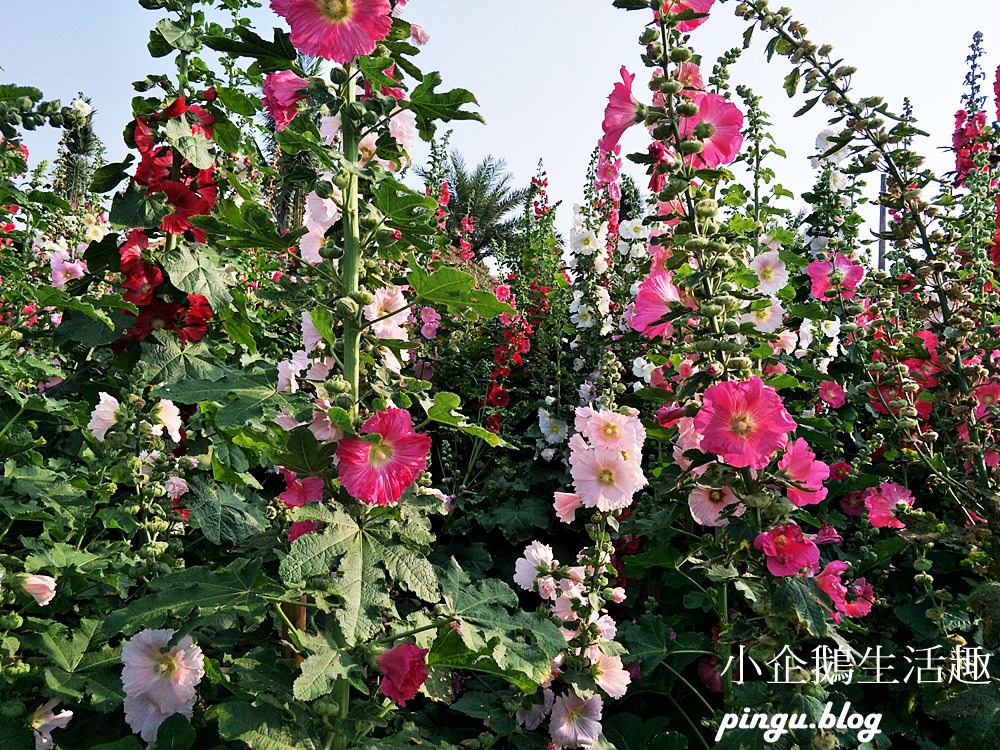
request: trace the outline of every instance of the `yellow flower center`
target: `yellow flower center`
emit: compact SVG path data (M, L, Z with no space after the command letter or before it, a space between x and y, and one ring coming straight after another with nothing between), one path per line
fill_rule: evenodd
M597 482L604 486L612 486L614 483L614 473L609 469L601 469L597 475Z
M774 277L774 268L770 266L765 266L760 269L759 274L760 279L765 282L771 281Z
M158 670L161 676L165 677L169 677L173 675L177 668L177 666L172 657L168 653L160 656L159 660L157 664Z
M755 425L748 413L741 413L734 416L731 421L731 429L734 434L739 437L745 437L753 431Z
M393 452L391 444L382 442L384 443L373 444L369 452L368 461L369 465L375 468L380 468L386 464L391 459Z
M725 495L722 489L714 488L709 491L708 496L709 501L715 504L719 504L723 503L725 499Z
M333 23L342 23L351 16L352 8L351 0L318 0L317 6L320 13L324 18Z
M619 431L618 425L612 422L604 422L601 428L601 432L606 438L613 439L618 437Z
M758 322L762 323L767 321L769 317L770 312L770 308L765 308L759 310L753 311L753 318Z

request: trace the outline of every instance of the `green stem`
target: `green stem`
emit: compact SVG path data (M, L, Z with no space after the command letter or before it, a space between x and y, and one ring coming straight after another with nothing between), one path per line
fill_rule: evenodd
M352 65L347 66L346 103L342 111L344 159L351 168L347 175L347 183L344 190L343 223L344 229L343 255L340 261L341 293L342 297L351 297L359 290L361 251L359 212L359 185L358 176L354 170L359 158L359 133L352 117L356 98L356 87L352 80L354 71ZM344 317L344 377L351 387L350 393L355 400L351 415L357 415L357 403L360 392L360 342L361 330L359 314L351 314Z
M15 424L20 417L26 410L25 404L21 404L17 412L8 422L0 432L0 438L3 438L11 427Z
M431 624L415 628L390 635L375 641L376 644L388 643L406 638L429 630L436 629L442 626L455 621L453 618L446 618Z

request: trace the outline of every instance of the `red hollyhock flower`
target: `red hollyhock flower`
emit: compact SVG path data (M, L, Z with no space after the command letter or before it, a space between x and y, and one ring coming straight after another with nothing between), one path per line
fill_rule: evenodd
M413 699L427 678L427 669L424 656L428 653L428 649L421 649L414 644L407 642L403 642L379 655L377 662L378 671L384 676L380 685L380 691L401 707L409 700Z
M359 437L349 436L342 439L337 448L338 466L341 484L351 496L369 504L385 505L399 500L405 490L413 483L420 472L426 469L426 459L431 446L431 437L413 431L411 415L403 409L391 408L370 417L362 426L360 433L380 436L379 442L370 442Z
M152 301L155 290L163 281L162 270L158 267L140 260L138 267L133 265L123 286L127 291L123 294L123 299L134 304L139 307L144 307Z
M791 522L780 525L769 531L761 533L755 538L754 547L765 553L768 571L775 576L789 576L796 575L803 569L813 570L817 566L820 556L819 549L813 541L805 537L797 524Z
M207 331L207 324L212 315L212 310L206 298L202 295L188 294L188 307L184 312L181 320L180 337L182 344L203 339Z

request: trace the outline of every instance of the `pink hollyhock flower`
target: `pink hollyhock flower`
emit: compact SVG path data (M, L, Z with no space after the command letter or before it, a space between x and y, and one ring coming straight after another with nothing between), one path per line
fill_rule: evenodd
M704 83L702 74L698 65L691 62L683 62L678 67L675 76L684 86L681 95L692 98L704 90Z
M694 428L694 417L683 417L678 420L678 435L675 441L675 446L673 454L674 462L684 471L690 466L691 461L683 455L688 451L701 449L701 442L704 436Z
M713 488L697 486L689 495L688 502L692 518L698 523L705 526L718 527L729 525L729 518L721 516L723 510L731 505L738 504L739 500L729 488ZM732 512L731 516L741 516L747 507L739 503L739 507Z
M759 255L749 264L749 268L754 271L758 278L757 291L767 295L774 295L788 284L789 274L786 266L781 260L778 251L769 251Z
M666 15L676 15L689 10L699 14L703 14L708 14L716 0L663 0L662 13ZM681 33L691 31L699 27L709 19L706 15L704 17L680 22L675 26Z
M282 392L296 393L298 390L298 384L297 379L303 370L309 367L309 359L307 353L301 349L295 352L290 360L284 360L278 363L277 368L278 372L277 391Z
M845 300L853 298L857 287L864 278L864 267L855 263L847 256L841 253L836 253L833 261L813 261L807 267L807 272L811 280L811 294L815 297L822 300L828 300L839 297Z
M299 479L296 472L287 469L280 465L277 469L284 479L286 484L286 489L277 497L288 507L302 507L307 504L321 501L323 497L324 481L321 477L307 477Z
M52 730L59 728L65 728L73 716L73 711L64 710L57 713L53 711L59 703L60 699L53 699L37 708L31 717L30 726L34 734L36 750L50 750L55 747L51 734Z
M425 46L429 41L429 34L420 26L416 24L411 24L411 38L414 44L418 46Z
M564 523L570 523L574 521L576 511L583 507L582 499L578 494L562 492L554 492L554 502L555 512L560 521Z
M787 496L790 502L800 507L821 502L826 497L828 490L823 487L823 482L829 478L830 468L826 463L816 460L805 439L799 438L789 445L778 463L778 468L790 482L799 486L787 488Z
M596 507L602 511L624 508L631 504L634 494L648 483L637 460L628 460L619 449L592 448L585 450L574 450L570 457L571 473L576 491L579 495L584 506L588 508Z
M519 725L524 726L527 730L532 731L538 728L544 719L551 711L554 699L554 692L549 688L543 688L543 703L534 703L527 707L520 705L516 708L515 715L515 719Z
M374 292L375 300L362 308L365 319L372 322L369 331L377 338L387 340L405 340L409 337L403 326L407 322L410 312L410 308L401 289L397 287L383 287Z
M849 592L854 599L845 601L843 613L852 618L863 617L870 613L875 599L874 587L862 577L855 580L849 587Z
M317 399L312 419L308 425L309 429L319 442L337 442L344 437L344 431L331 420L326 411L332 407L331 401L324 399Z
M180 443L182 438L180 430L182 425L179 409L173 402L169 400L161 399L152 411L152 415L154 422L152 430L153 434L160 436L165 429L167 433L175 443Z
M665 341L673 332L673 326L665 318L672 313L674 303L680 303L680 293L672 281L673 275L668 271L658 271L649 275L640 285L635 302L635 311L630 322L632 328L648 338L660 337Z
M190 636L183 637L170 651L162 652L175 633L172 629L153 630L145 629L123 644L121 655L123 664L122 681L125 694L124 708L126 721L133 730L149 743L154 743L160 724L175 712L191 718L196 697L196 687L204 675L204 657L200 647L194 645Z
M818 394L821 400L833 408L840 408L846 403L845 392L842 386L835 381L831 381L820 382Z
M380 684L380 692L402 707L409 700L413 699L427 678L427 667L424 658L428 651L408 642L403 642L383 652L377 657L377 667L383 678Z
M683 139L698 138L704 142L704 148L700 153L685 155L685 163L690 166L712 169L731 163L736 159L743 142L742 129L744 116L737 106L720 95L712 93L701 93L694 97L693 102L699 109L698 114L680 119L678 128Z
M524 555L515 563L515 574L513 580L523 589L527 591L533 591L540 575L546 575L559 566L558 561L553 559L553 552L550 546L534 540L530 545L525 548Z
M164 482L164 489L167 497L172 500L178 499L189 491L189 486L185 479L177 476L171 476Z
M319 528L319 523L311 520L295 521L291 523L288 532L288 542L293 542L302 535L313 532Z
M550 735L557 745L563 748L588 748L596 742L601 732L601 725L603 702L601 697L597 695L585 700L573 693L556 696L553 705L550 722Z
M302 92L308 87L308 81L289 70L284 70L279 72L271 73L266 77L262 90L263 94L262 101L268 113L274 121L276 130L282 132L298 113L297 103L306 97Z
M301 314L301 327L303 346L304 352L309 353L316 349L322 340L322 336L314 323L310 311L303 311Z
M834 606L834 611L824 605L824 607L836 623L840 622L840 614L846 605L847 590L841 581L841 574L849 568L846 562L835 560L827 564L819 574L815 576L816 583L820 590L829 596Z
M47 575L36 575L27 575L22 581L21 584L22 589L33 598L39 606L46 606L52 601L56 593L56 579Z
M341 484L351 496L370 504L385 505L399 500L403 493L426 468L426 461L431 445L431 437L414 432L410 414L403 409L389 408L370 417L359 430L363 434L380 436L378 442L370 442L360 437L348 436L339 441L336 453Z
M118 411L120 407L118 400L106 393L102 392L99 395L99 403L93 411L87 428L98 441L104 442L108 430L116 424Z
M832 525L824 523L816 534L812 538L816 544L841 544L843 540L838 531Z
M745 382L728 381L711 386L704 392L702 408L694 419L694 428L704 436L699 447L704 452L716 454L722 462L738 468L763 468L769 463L771 455L786 443L788 433L797 426L787 411L778 393L755 376Z
M604 134L598 144L601 152L609 152L613 150L626 130L633 125L641 121L642 117L640 106L632 94L632 86L635 76L627 71L623 65L619 71L623 81L614 85L612 92L609 96L602 126Z
M813 541L804 537L801 529L797 524L789 522L762 533L755 538L754 547L765 553L768 570L773 576L787 576L796 575L803 569L811 570L818 564L820 555L819 549Z
M609 655L599 652L592 667L593 676L597 685L613 698L620 698L624 696L631 681L629 673L624 669L621 657Z
M638 454L645 439L645 430L637 416L638 412L627 414L604 409L598 411L589 406L576 408L575 425L576 430L595 447L615 449L628 453Z
M57 249L52 254L50 258L51 276L51 285L57 289L63 289L70 279L79 279L87 272L86 262L82 259L72 260L70 256L65 250Z
M273 11L287 20L291 29L291 41L303 54L320 57L345 65L358 56L372 53L378 42L385 38L391 29L392 21L390 15L392 9L389 0L271 0L270 5Z
M851 465L845 462L838 462L830 466L830 477L837 481L843 481L849 478L853 472Z
M912 507L914 500L912 493L906 488L894 482L885 482L880 484L878 488L868 488L863 497L864 505L868 512L868 519L872 526L879 528L885 527L898 529L905 528L905 524L896 518L895 512L900 502Z

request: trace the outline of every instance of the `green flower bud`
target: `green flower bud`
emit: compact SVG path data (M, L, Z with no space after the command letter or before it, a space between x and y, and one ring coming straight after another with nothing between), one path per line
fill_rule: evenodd
M10 612L0 616L0 629L5 630L15 630L19 628L23 625L23 617L17 613Z
M704 149L704 143L699 140L689 139L682 141L679 145L679 150L684 154L688 155L701 153Z
M698 114L698 106L691 101L686 99L678 103L676 108L679 115L683 117L692 117Z
M681 47L670 49L669 57L672 62L679 63L685 62L691 59L693 55L691 48Z
M328 242L321 247L320 246L319 253L320 257L327 260L339 260L343 255L343 249L332 242Z
M356 317L360 311L360 307L356 301L347 297L341 297L336 300L334 304L334 311L341 317Z
M13 719L23 715L26 711L25 704L17 700L8 700L0 703L0 717L9 719Z

